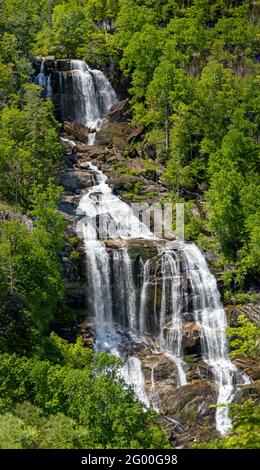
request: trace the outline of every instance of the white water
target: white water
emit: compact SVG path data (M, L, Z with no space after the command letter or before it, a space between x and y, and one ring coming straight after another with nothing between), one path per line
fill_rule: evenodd
M89 292L96 322L99 347L121 354L117 348L118 336L114 328L115 324L120 324L137 332L139 323L140 334L144 335L146 331L147 300L149 293L150 259L145 263L143 269L143 281L141 290L139 311L137 311L137 299L136 287L134 283L132 263L126 247L112 251L112 269L107 248L103 242L99 240L96 225L96 216L100 216L99 227L99 235L105 234L104 238L120 239L143 238L154 239L153 234L135 216L128 205L112 194L112 190L106 183L106 177L93 165L89 163L89 169L95 173L97 182L81 200L79 206L80 212L84 214L84 236L85 240L89 281ZM160 258L157 262L157 270L161 270L162 286L158 342L178 368L179 386L187 384L182 348L182 297L181 270L190 279L192 291L193 311L196 322L200 327L203 358L212 369L215 381L218 386L218 404L228 404L233 400L236 384L244 383L236 368L229 359L226 338L226 315L220 300L216 280L209 270L203 255L194 244L186 244L181 247L185 261L185 266L181 268L179 256L172 248L158 248ZM146 404L148 399L144 387L144 380L139 359L135 356L129 356L123 368L123 376L134 388L138 397ZM232 426L227 407L218 407L216 413L216 428L223 436ZM117 310L113 305L111 280L114 275L113 282L116 286L115 296L119 304ZM169 304L171 316L169 320Z
M106 183L107 178L103 173L90 163L88 168L96 174L97 184L91 188L87 194L83 196L79 204L79 212L86 215L84 220L86 227L86 240L97 239L99 235L99 238L123 239L138 238L146 238L153 239L154 235L149 230L133 213L131 208L125 203L120 200L117 196L113 195L112 189ZM96 218L99 217L99 234L96 229Z
M142 402L149 408L150 404L146 392L145 393L144 378L140 360L135 356L130 356L121 370L121 375L127 383L131 384L134 390L136 395L140 400Z
M235 389L234 385L244 383L244 378L238 374L238 370L231 362L228 355L228 350L226 336L227 321L225 312L221 302L216 280L208 268L207 264L200 250L193 244L185 245L184 254L187 265L187 274L191 282L193 293L192 297L193 301L193 309L196 321L200 328L203 359L210 365L213 371L216 384L218 385L218 404L227 404L231 402L234 396ZM218 407L216 413L216 428L223 436L231 427L231 421L228 414L228 407Z
M99 131L101 127L104 117L113 104L117 103L117 97L112 87L107 79L101 71L95 70L91 70L86 63L80 60L71 60L71 68L73 72L72 76L74 93L77 98L77 104L75 108L76 120L90 128ZM95 132L89 134L89 144L93 145L95 141Z
M83 221L83 230L86 250L88 286L90 308L95 318L96 325L97 349L110 351L122 358L121 350L118 346L120 339L115 329L115 324L118 323L133 330L137 329L136 292L134 282L131 259L125 246L119 250L112 250L112 271L109 255L104 243L100 238L119 238L124 239L141 237L153 237L147 228L134 215L128 205L112 194L112 190L106 183L106 176L90 163L89 168L95 175L96 183L80 201L78 209L81 215L85 214ZM137 357L129 356L122 369L122 375L128 384L132 385L138 398L148 407L149 403L145 390L143 375L140 362ZM115 291L113 296L112 275L114 279ZM97 217L99 221L99 233L96 228ZM113 310L112 296L114 300L114 308Z
M43 60L40 67L40 71L38 75L35 77L34 82L41 87L44 91L46 98L51 98L52 96L51 76L46 74L45 69L45 60Z
M148 301L150 278L150 259L143 265L143 283L141 288L139 309L137 300L138 296L133 274L133 264L127 249L108 250L102 239L127 239L136 238L155 239L154 235L147 228L134 214L129 206L116 197L107 184L105 175L90 163L89 168L95 177L96 183L82 198L79 205L79 213L83 215L82 222L86 249L88 284L88 297L91 303L90 308L96 321L97 348L116 354L126 361L121 372L127 383L131 384L140 400L148 407L149 403L145 389L144 378L140 360L131 350L127 352L127 345L116 329L116 325L129 328L134 335L144 335L147 329ZM179 252L183 251L185 262L181 268L179 257L171 247L164 249L158 248L159 256L156 269L161 271L162 283L161 303L158 321L160 330L156 334L159 343L165 350L167 355L176 365L179 377L179 387L186 383L185 367L182 348L182 301L189 295L182 291L181 273L190 279L192 289L193 313L200 328L203 358L213 370L215 382L218 386L218 404L229 404L233 397L236 383L243 381L228 356L226 340L226 316L220 300L215 278L210 272L202 253L193 245L179 246ZM89 127L99 130L105 113L116 100L114 91L101 72L91 71L83 61L72 61L73 77L73 85L77 102L77 119ZM216 427L221 434L225 434L231 425L227 408L218 408L216 414ZM151 381L151 391L155 393L154 370L152 370ZM90 143L94 143L95 133L92 133ZM156 277L155 298L158 289Z
M171 357L174 361L177 367L179 379L179 386L185 385L187 382L184 367L182 344L182 327L181 308L182 304L181 299L181 285L180 281L181 277L179 256L175 257L173 250L168 249L168 251L164 252L161 257L162 289L160 319L160 333L159 342L168 352L168 357ZM170 325L167 325L166 316L166 305L167 297L170 297L171 316Z

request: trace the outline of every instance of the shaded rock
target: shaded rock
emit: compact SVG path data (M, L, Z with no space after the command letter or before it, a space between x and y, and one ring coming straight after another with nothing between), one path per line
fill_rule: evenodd
M77 169L79 170L67 170L67 172L63 175L62 179L62 183L65 188L66 189L70 191L75 191L80 189L87 188L93 185L93 179L91 174L83 170Z
M124 99L126 100L120 101L112 106L108 112L107 115L108 120L114 122L118 122L124 120L124 119L126 115L126 110L128 102L128 99Z
M120 122L121 123L115 122L110 122L108 121L103 124L101 129L98 133L96 139L96 145L110 148L115 147L122 151L126 150L130 151L131 147L127 141L128 136L131 132L131 128L128 123Z
M257 380L252 383L244 385L241 387L240 392L242 399L243 400L251 398L253 400L257 403L259 404L260 402L260 379L258 380Z
M201 354L200 333L200 329L198 325L194 322L187 322L183 324L182 331L182 345L184 353L185 354L195 354L199 355Z
M65 277L66 299L66 304L70 306L71 308L76 309L78 308L81 309L86 307L87 300L86 297L86 285L85 285L80 281L74 281L68 282Z
M237 327L238 326L238 322L237 320L238 316L243 315L247 317L250 321L258 326L260 326L260 306L259 304L255 304L249 303L250 304L240 305L229 305L224 308L226 312L229 325L233 327Z
M143 183L143 178L136 176L132 176L130 175L128 176L113 177L108 180L108 184L112 186L117 189L125 189L126 184Z
M95 132L95 129L91 129L77 121L64 121L63 125L64 129L65 132L69 135L70 135L83 142L88 142L88 135L91 133Z
M164 186L160 185L150 185L146 186L146 185L142 187L140 191L140 194L143 195L150 193L161 193L169 191Z
M131 144L132 143L136 140L138 140L142 135L144 131L144 126L138 126L140 127L136 127L127 138L127 142Z

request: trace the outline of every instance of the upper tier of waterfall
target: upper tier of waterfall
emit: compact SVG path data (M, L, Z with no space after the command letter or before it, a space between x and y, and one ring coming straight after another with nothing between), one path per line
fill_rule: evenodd
M90 69L84 61L80 60L69 60L70 70L66 71L58 70L56 61L54 76L58 74L58 88L60 115L62 120L69 119L75 120L80 122L93 130L99 131L104 118L108 111L117 101L116 94L107 78L100 70ZM45 61L43 60L41 65L39 74L35 78L35 82L42 87L45 95L48 99L52 97L52 90L51 73L46 70ZM89 133L89 144L93 146L95 139L96 132ZM68 96L71 97L68 103Z
M77 100L75 104L75 119L88 127L97 131L101 128L103 118L111 107L117 100L115 92L104 74L98 70L91 70L86 63L80 60L71 60L73 88ZM90 145L94 144L95 138L95 133L89 134L89 143Z

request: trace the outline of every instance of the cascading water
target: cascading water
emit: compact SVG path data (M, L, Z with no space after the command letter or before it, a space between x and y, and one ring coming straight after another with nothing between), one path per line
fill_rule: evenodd
M150 231L134 214L131 208L114 195L111 189L107 184L105 175L90 163L88 169L94 176L95 184L81 199L78 209L81 219L86 249L89 308L95 319L96 325L96 348L112 353L122 358L124 362L121 373L127 382L132 385L138 397L147 407L149 404L141 362L131 347L131 338L138 342L142 342L147 334L153 336L160 347L177 368L179 387L187 383L182 344L183 316L187 297L192 298L192 313L199 328L203 359L212 369L218 389L217 404L228 404L232 400L236 384L242 383L245 379L239 373L229 359L225 333L226 325L226 317L220 299L215 278L210 272L203 256L195 245L179 243L174 246L170 243L163 248ZM91 70L83 61L71 61L75 119L89 127L98 131L108 110L116 101L116 94L102 72ZM106 245L106 239L130 240L139 238L151 240L158 244L155 271L152 260L140 261L143 270L141 286L136 281L133 269L133 263L126 243L116 250ZM218 408L216 414L216 427L222 435L231 427L227 409ZM159 410L159 398L156 391L154 366L151 371L150 386L151 399L156 398L153 406ZM190 280L191 292L187 293L182 281L183 277ZM95 132L90 137L89 143L94 144ZM160 302L158 307L157 294L161 288ZM63 84L63 94L67 91ZM151 324L152 311L154 320ZM127 336L122 332L127 330Z
M100 130L103 118L111 107L117 100L115 92L107 79L101 71L95 70L91 70L86 63L80 60L72 60L71 63L73 88L77 101L75 104L75 117L77 121L96 131ZM95 139L95 132L89 134L89 144L93 146Z
M46 98L50 98L52 97L52 93L51 76L50 74L47 75L45 71L45 61L43 60L40 67L40 71L38 75L35 78L34 82L40 86L44 91Z
M199 249L193 244L184 246L184 254L186 262L186 268L192 287L192 292L193 310L196 321L200 328L201 341L203 358L209 365L214 373L214 377L219 389L218 398L218 404L227 404L231 402L234 396L235 389L234 385L245 383L246 378L239 374L237 369L231 362L228 355L228 350L226 336L227 321L225 312L221 302L216 280L209 270L206 262ZM218 407L216 414L216 428L221 434L225 434L231 427L231 421L228 415L228 407Z
M145 263L143 269L143 281L140 294L140 304L137 310L138 290L134 282L132 263L126 247L113 251L110 256L104 242L98 240L98 235L105 238L119 239L145 238L154 239L153 235L144 224L137 219L128 205L122 202L112 191L106 183L106 177L90 163L89 169L95 173L97 182L81 200L79 206L80 213L85 214L83 222L89 282L89 296L92 310L96 320L97 343L98 347L123 357L122 351L124 346L120 345L120 338L116 331L115 325L126 327L143 336L146 332L146 320L148 312L147 301L149 294L150 260ZM159 319L159 334L155 335L161 347L166 351L166 355L176 364L179 378L179 386L186 384L185 367L182 348L182 305L185 298L181 281L181 274L190 279L192 291L193 311L196 322L200 327L203 358L213 370L215 381L219 388L218 404L228 404L232 399L235 391L234 384L244 383L243 379L229 359L225 333L226 327L226 315L221 303L216 281L199 249L193 244L181 244L177 250L170 247L162 248L158 246L159 258L156 269L161 271L162 286ZM128 356L122 374L134 388L140 399L146 403L148 399L144 387L144 380L141 374L141 365L139 359ZM218 408L216 414L216 427L221 434L225 434L231 425L227 408ZM183 252L184 266L181 266L179 254ZM99 216L99 235L96 226L97 216Z
M90 299L89 306L95 318L96 326L96 349L105 350L124 358L125 354L124 347L120 345L122 341L115 328L116 323L136 331L137 324L137 296L132 267L132 262L126 247L113 251L110 258L102 238L117 238L126 239L142 237L153 238L153 236L144 224L135 217L130 207L113 194L111 189L106 183L106 176L90 163L88 168L95 173L96 183L81 200L78 209L79 213L84 214L82 222L86 250L88 287L89 293L88 298ZM131 384L140 400L148 405L148 399L145 392L143 375L139 358L126 355L125 364L121 372L127 383ZM99 222L97 232L97 217ZM112 267L110 262L112 257Z
M156 264L155 279L155 284L157 288L156 278L157 279L156 273L161 271L161 298L159 314L159 318L156 326L158 331L157 336L158 344L165 350L167 355L176 365L178 372L178 378L179 386L187 384L184 368L182 345L182 321L181 317L182 301L181 297L182 293L180 278L181 278L180 265L179 257L175 257L175 252L170 248L165 248L157 247L160 257ZM149 308L148 304L150 285L150 259L144 264L143 284L141 294L140 319L140 331L143 336L149 329L146 319ZM154 310L154 316L157 317L157 309L155 303ZM156 294L153 296L156 298Z

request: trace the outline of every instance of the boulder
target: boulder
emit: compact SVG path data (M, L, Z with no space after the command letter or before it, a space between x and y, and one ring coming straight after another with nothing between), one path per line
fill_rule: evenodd
M108 120L112 122L118 122L124 120L126 112L126 108L128 103L128 99L124 99L126 100L120 101L112 106L108 112L107 115Z
M75 192L83 189L91 187L93 184L93 180L92 175L88 172L82 169L83 170L77 169L79 170L67 170L67 171L63 176L61 181L65 189L69 191Z
M260 402L260 380L257 380L252 383L248 384L242 386L240 392L242 399L243 400L247 399L251 399L255 401L258 405Z
M97 134L96 139L96 145L106 147L110 149L114 147L120 150L120 151L131 150L131 145L127 142L128 134L129 136L132 130L128 123L122 122L112 122L108 121L103 123L102 127Z
M96 146L94 146L83 144L75 146L75 150L76 152L82 154L86 157L90 159L90 160L95 159L100 156L108 153L110 154L109 150L102 147Z
M238 326L238 322L237 320L238 316L243 315L247 317L251 322L258 326L260 326L260 306L259 304L255 304L249 303L250 304L240 305L229 305L225 307L226 315L227 313L228 322L230 326L234 327Z
M257 360L252 359L248 357L241 357L233 360L233 362L239 370L245 374L250 377L250 379L254 381L260 379L260 366Z
M199 355L201 354L200 333L200 329L198 325L194 322L185 322L183 325L182 330L183 334L182 335L182 345L184 353L185 354L195 354Z
M150 185L146 185L141 188L140 193L141 195L145 195L151 193L163 193L169 191L165 187L161 185L152 184Z
M144 131L144 126L140 126L135 128L134 128L130 135L128 136L127 141L127 142L131 144L136 140L140 139Z
M72 136L78 140L79 140L83 142L88 142L88 135L95 132L95 129L92 129L88 127L77 121L64 121L63 125L64 129L64 130L68 135Z
M202 380L195 380L177 389L169 390L168 386L160 393L160 397L164 414L173 418L189 426L202 424L204 425L213 425L215 421L215 410L209 406L216 404L217 398L217 386L210 382L206 382Z
M127 176L113 177L108 180L108 184L112 186L117 189L125 189L125 186L128 184L143 183L143 178L136 176L128 175L130 176Z

